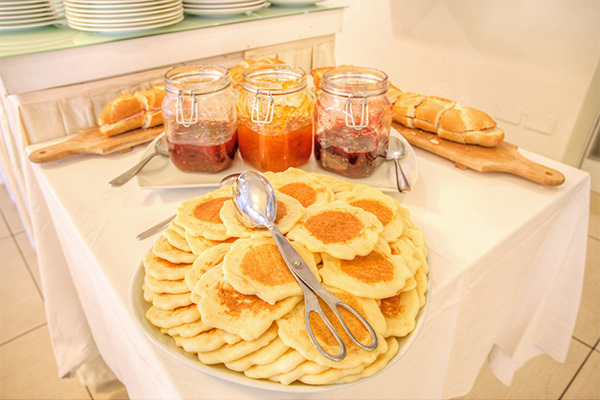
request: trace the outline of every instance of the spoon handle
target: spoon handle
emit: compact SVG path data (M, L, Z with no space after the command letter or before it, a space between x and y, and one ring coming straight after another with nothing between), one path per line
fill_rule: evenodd
M400 193L407 193L411 191L411 188L409 183L401 167L399 160L395 159L396 174L397 182L397 186Z
M165 226L169 223L174 219L175 219L176 215L173 215L167 219L157 224L141 233L137 236L136 235L136 239L141 240L142 240L148 237L156 232Z
M112 187L119 187L121 186L133 178L151 159L155 156L159 154L159 153L155 151L142 160L131 168L116 178L110 181L109 184Z

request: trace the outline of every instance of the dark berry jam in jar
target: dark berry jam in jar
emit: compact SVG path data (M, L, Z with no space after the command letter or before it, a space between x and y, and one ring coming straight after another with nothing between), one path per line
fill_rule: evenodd
M171 69L165 75L165 88L167 93L163 102L162 110L170 157L173 164L179 169L186 172L219 172L231 166L238 148L237 139L236 95L231 86L228 70L224 67L208 65L193 65Z
M392 116L392 105L387 95L388 79L384 72L370 68L352 67L338 67L325 72L321 85L322 91L319 95L314 112L314 137L315 159L323 168L350 178L363 178L372 175L385 160L385 154L390 132Z
M222 171L230 167L233 162L238 147L237 140L237 134L235 134L226 142L219 144L214 144L202 145L191 143L177 143L169 142L169 153L171 160L176 167L182 171L193 172L201 171L206 172L217 172Z

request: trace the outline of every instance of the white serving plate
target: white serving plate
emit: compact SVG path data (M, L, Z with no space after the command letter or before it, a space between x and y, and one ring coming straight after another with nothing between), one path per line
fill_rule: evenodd
M199 4L191 2L185 1L183 3L184 8L191 8L201 10L205 10L217 9L222 10L237 9L241 8L254 6L258 5L262 5L266 3L266 0L257 0L253 1L246 1L235 4L228 5L204 4Z
M86 31L117 34L125 34L130 32L134 32L158 28L173 25L183 20L184 16L182 11L181 15L174 18L154 23L139 24L123 26L106 26L102 24L82 24L72 21L68 21L69 26L75 29Z
M67 12L67 20L74 22L84 26L116 27L128 27L166 21L179 17L183 13L183 9L180 6L178 9L157 15L122 18L116 18L112 19L108 18L104 18L100 19L87 17L80 17Z
M115 18L120 19L125 18L149 16L153 15L166 13L174 10L178 10L182 8L182 4L179 2L173 2L175 3L165 5L161 8L154 7L150 9L145 9L141 11L133 11L129 12L121 11L114 13L100 13L92 11L78 9L71 6L68 10L68 15L83 18L89 18L99 20Z
M188 14L202 16L231 16L245 13L258 10L268 5L270 3L262 2L262 3L254 6L238 7L229 8L223 9L209 9L200 7L196 7L184 5L184 11Z
M136 176L137 185L141 188L156 189L202 187L217 187L222 179L226 176L235 173L239 173L247 169L255 169L242 161L239 150L231 167L218 173L188 173L181 171L173 165L168 157L158 156L153 158ZM387 161L382 164L373 175L367 178L355 179L347 178L324 169L319 166L312 155L310 161L299 169L311 172L316 172L341 178L357 184L366 184L383 191L397 192L395 165L393 161ZM418 163L416 155L411 145L392 127L391 134L403 141L407 149L407 155L400 163L410 185L414 188L418 178ZM160 136L150 143L141 155L140 160L152 153L156 142Z
M319 2L324 1L322 0L273 0L269 0L273 5L286 6L302 6L313 5Z
M254 379L247 377L242 373L228 369L223 364L209 365L202 364L196 356L175 345L174 340L169 336L161 333L160 329L150 323L144 316L150 307L150 303L146 302L143 297L143 289L145 270L141 263L134 273L131 280L129 298L131 311L135 321L151 342L172 357L186 365L204 373L238 384L259 389L284 392L305 393L321 392L339 389L361 383L384 372L399 360L409 349L416 340L424 322L429 306L431 294L431 266L429 266L428 283L428 289L426 295L426 304L422 307L417 316L415 329L407 336L399 340L399 348L397 353L383 369L371 376L363 378L351 383L322 385L311 385L295 382L287 386L279 383L263 379Z
M152 9L156 7L160 7L173 2L180 2L180 0L161 0L147 1L115 2L106 2L96 1L91 3L86 1L78 0L64 0L64 4L66 8L72 7L91 10L98 10L98 12L112 12L116 13L123 9L140 10L145 10Z

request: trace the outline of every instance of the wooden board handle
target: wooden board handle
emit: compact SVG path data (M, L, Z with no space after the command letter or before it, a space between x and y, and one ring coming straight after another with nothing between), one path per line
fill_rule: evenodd
M81 153L77 149L69 145L65 142L50 146L33 151L29 156L29 160L36 163L44 163L57 160L74 155Z
M561 172L543 165L534 162L524 157L523 157L505 165L496 165L496 171L509 173L543 185L552 186L557 186L565 182L565 177Z

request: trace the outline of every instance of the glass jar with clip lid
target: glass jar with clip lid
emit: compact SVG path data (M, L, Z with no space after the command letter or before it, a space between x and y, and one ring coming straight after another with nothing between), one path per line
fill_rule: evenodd
M179 169L187 172L216 172L224 170L232 165L237 149L236 91L232 89L228 69L214 65L190 65L171 69L165 74L164 81L166 92L162 109L171 162Z
M387 95L388 85L388 76L382 71L370 68L347 66L342 66L326 71L323 75L321 86L322 90L318 97L314 115L315 137L315 159L323 168L351 178L361 178L371 176L384 161L385 150L389 139L392 116L392 105Z
M238 141L241 155L245 162L262 171L282 172L290 167L298 167L307 163L312 153L312 113L315 99L307 89L306 73L299 67L287 64L256 64L246 69L242 75L242 89L237 103L238 125Z

